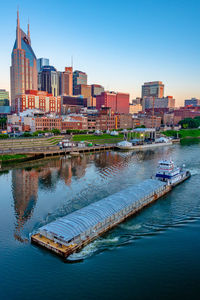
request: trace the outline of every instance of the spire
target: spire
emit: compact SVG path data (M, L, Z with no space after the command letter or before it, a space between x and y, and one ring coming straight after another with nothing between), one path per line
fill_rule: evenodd
M17 27L16 34L17 48L20 49L21 49L21 32L20 28L19 13L19 8L17 11Z
M30 32L29 19L28 20L28 28L27 33L29 40L30 38Z

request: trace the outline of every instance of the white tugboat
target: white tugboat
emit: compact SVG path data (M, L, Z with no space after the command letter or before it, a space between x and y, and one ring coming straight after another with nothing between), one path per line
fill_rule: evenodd
M167 183L168 185L175 186L185 180L191 176L190 172L189 171L184 169L184 166L182 167L175 166L173 161L171 160L161 160L163 161L159 161L159 163L157 171L155 177L159 180Z

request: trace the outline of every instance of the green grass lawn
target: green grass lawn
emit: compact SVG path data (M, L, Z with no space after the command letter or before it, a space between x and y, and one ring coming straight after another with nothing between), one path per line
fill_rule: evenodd
M12 155L0 155L0 161L4 161L17 159L26 158L27 156L28 155L18 154L14 154Z
M181 138L190 137L200 137L200 129L183 129L179 131L179 134Z
M118 136L112 136L108 134L98 135L100 136L96 135L83 134L79 135L74 135L73 137L73 141L83 141L94 142L98 142L98 143L102 140L106 141L107 144L110 139L111 142L115 142L113 141L116 140L118 141L123 139L123 134L119 134Z
M181 138L195 137L197 137L195 138L200 137L200 129L182 129L178 131L178 136ZM162 133L166 135L167 136L177 136L177 131L171 130L169 130Z

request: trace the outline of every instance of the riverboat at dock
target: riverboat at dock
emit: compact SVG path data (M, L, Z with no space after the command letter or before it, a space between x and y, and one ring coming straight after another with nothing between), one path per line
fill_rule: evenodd
M31 242L48 249L65 258L71 254L80 251L83 247L109 230L125 220L143 208L169 192L177 185L190 177L190 172L182 168L176 167L172 161L163 160L159 162L158 169L154 178L146 180L130 187L89 205L68 215L43 226L35 233L31 237Z

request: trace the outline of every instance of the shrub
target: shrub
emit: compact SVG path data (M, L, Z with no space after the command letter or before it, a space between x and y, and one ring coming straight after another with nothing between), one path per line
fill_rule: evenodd
M0 134L0 139L5 139L9 138L8 134Z

